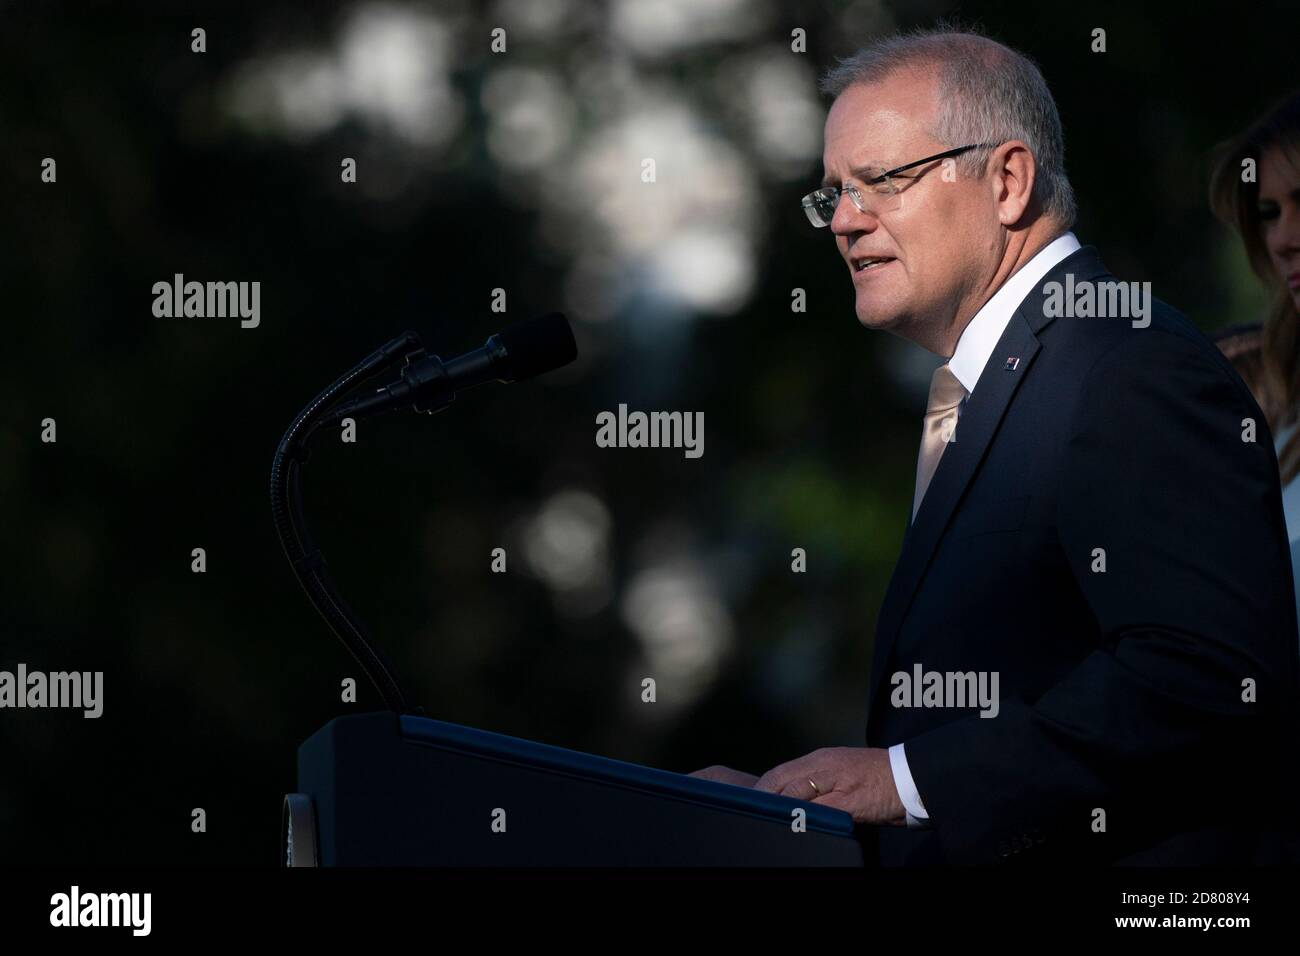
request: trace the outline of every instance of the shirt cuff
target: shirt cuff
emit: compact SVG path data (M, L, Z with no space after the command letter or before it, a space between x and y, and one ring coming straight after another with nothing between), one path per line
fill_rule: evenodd
M905 808L907 826L913 828L921 828L929 825L929 818L909 769L904 749L904 744L900 743L887 748L893 777L899 797Z

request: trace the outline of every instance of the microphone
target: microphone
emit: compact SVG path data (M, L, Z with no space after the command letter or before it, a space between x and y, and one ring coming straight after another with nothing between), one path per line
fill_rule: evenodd
M484 346L446 361L419 349L408 355L399 380L379 389L372 395L346 402L332 410L321 422L325 426L338 424L345 417L358 419L393 410L411 409L423 413L432 413L451 404L457 391L493 380L505 383L524 381L568 364L577 357L577 349L571 327L562 313L552 312L542 316L518 322L489 337Z

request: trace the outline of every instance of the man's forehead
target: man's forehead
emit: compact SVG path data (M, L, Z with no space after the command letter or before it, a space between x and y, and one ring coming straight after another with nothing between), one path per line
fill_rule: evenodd
M827 153L847 155L871 149L874 144L891 145L914 134L921 125L914 117L898 110L882 105L856 114L843 124L827 124L825 145Z
M917 143L928 138L922 124L896 110L882 108L862 117L858 123L833 131L828 124L823 161L826 182L836 180L840 172L847 174L853 170L865 167L888 167L906 161L899 158Z
M864 120L877 112L910 118L912 122L928 122L937 106L937 79L933 73L917 69L901 69L875 81L855 83L846 88L833 103L827 118L827 125Z
M912 143L928 137L925 131L930 127L935 107L931 78L913 71L894 74L877 83L852 85L833 104L825 124L823 166L830 179L839 167L847 170L868 165L886 164Z

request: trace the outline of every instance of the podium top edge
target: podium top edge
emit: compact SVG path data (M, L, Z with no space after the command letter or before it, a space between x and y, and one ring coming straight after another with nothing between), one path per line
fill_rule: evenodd
M854 820L848 813L835 808L739 786L717 782L601 756L419 716L401 715L399 719L400 736L419 744L436 746L491 758L517 762L601 780L610 784L652 791L662 795L710 805L726 811L748 813L788 824L794 807L804 808L808 829L840 835L854 835Z

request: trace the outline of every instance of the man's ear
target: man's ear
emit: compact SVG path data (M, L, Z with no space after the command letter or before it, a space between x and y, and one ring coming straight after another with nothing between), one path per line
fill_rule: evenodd
M1029 205L1036 176L1036 161L1024 141L1010 140L998 146L989 158L990 177L1000 223L1011 228L1021 222Z

